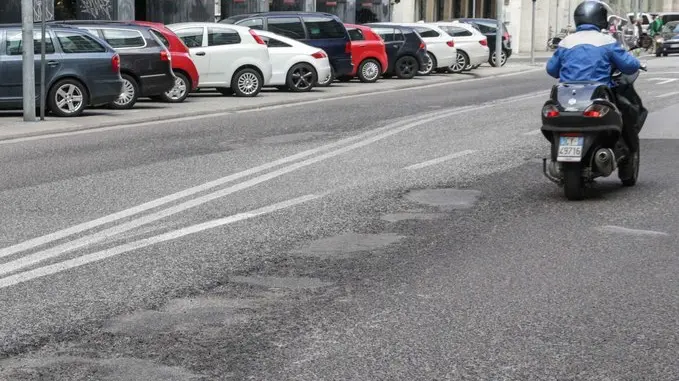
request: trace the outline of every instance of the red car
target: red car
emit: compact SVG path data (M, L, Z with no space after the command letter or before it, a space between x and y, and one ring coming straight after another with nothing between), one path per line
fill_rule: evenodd
M190 56L189 49L175 33L160 23L141 21L131 21L131 23L151 27L155 35L169 50L171 54L172 68L177 79L174 88L160 96L159 99L171 103L179 103L184 101L190 92L197 89L199 82L199 75L196 67Z
M350 76L340 77L339 81L347 81L354 77L358 77L361 82L368 83L376 82L379 77L387 71L388 67L388 61L385 44L381 37L373 31L370 27L352 24L345 24L351 39L351 49L352 61L354 69Z

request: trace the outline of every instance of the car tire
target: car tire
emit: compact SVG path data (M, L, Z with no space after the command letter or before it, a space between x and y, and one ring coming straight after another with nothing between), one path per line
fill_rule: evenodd
M317 81L316 86L323 87L330 87L336 78L334 68L333 69L331 65L331 72L329 76L325 78L318 78Z
M307 92L312 89L317 81L317 75L313 66L307 63L299 63L292 66L292 68L288 71L286 79L286 84L290 91L297 92Z
M187 98L191 88L191 82L184 74L180 73L175 73L175 84L173 88L169 91L164 93L159 96L161 100L167 103L181 103Z
M369 58L364 60L360 63L357 71L357 75L360 81L364 83L374 83L379 79L382 69L380 64L377 60Z
M254 97L259 94L263 86L263 80L261 75L255 70L251 68L243 68L245 69L238 70L231 80L231 89L236 96L241 97Z
M663 53L662 55L665 57L666 57L670 54L668 53Z
M428 59L426 68L424 70L420 70L416 73L421 76L425 76L429 75L436 69L437 65L437 61L433 54L430 53L430 52L426 52L427 56Z
M504 66L506 64L507 60L507 55L505 49L501 50L501 59L500 66ZM490 65L495 67L496 66L495 61L495 51L493 51L488 61Z
M81 115L89 103L88 93L84 85L78 80L68 78L59 81L52 86L48 94L48 99L46 105L46 111L49 110L55 115L61 117L76 117ZM40 115L39 108L37 115Z
M121 94L117 100L109 104L111 108L116 109L131 109L136 103L138 99L139 95L139 86L136 80L131 76L127 74L122 74L121 76L123 79L123 88Z
M419 64L414 56L403 56L398 59L395 64L395 74L401 79L412 79L416 74L419 68Z
M454 63L449 68L449 72L451 73L455 73L455 74L463 72L469 64L469 58L466 53L458 49L456 58Z

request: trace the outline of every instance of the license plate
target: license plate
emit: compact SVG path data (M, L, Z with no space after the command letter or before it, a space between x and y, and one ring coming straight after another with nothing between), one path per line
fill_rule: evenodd
M562 162L581 162L582 151L584 143L584 138L580 136L570 137L565 136L561 136L559 142L557 161Z

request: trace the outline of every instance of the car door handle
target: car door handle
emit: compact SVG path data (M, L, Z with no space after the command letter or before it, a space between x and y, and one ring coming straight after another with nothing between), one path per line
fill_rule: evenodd
M204 52L199 52L195 54L198 56L204 56L207 54Z
M49 66L54 67L59 65L59 62L57 61L48 61L47 64Z

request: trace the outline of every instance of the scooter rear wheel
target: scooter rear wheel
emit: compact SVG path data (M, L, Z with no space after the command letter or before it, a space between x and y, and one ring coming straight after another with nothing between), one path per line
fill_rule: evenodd
M581 163L565 163L563 167L564 185L563 184L565 197L569 200L574 201L578 201L584 199L585 195L585 184L582 175Z

